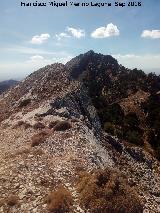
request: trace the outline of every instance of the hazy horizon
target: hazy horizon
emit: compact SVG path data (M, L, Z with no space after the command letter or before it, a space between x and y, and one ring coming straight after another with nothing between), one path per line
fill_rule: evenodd
M26 70L26 72L22 72L20 73L16 76L14 72L12 76L10 72L7 77L6 73L5 72L3 76L3 73L0 73L0 82L4 81L13 80L21 81L27 77L29 75L41 68L47 65L53 64L51 63L50 64L46 64L42 65L43 66L37 64L37 68L34 69L27 72ZM160 69L156 68L158 69L154 68L156 69L150 69L146 70L148 69L144 70L142 69L142 71L143 71L147 74L152 72L153 73L154 73L158 75L160 75ZM141 68L135 67L130 67L126 66L123 64L121 65L125 66L127 68L131 69L138 68L136 69L141 69ZM57 63L59 61L55 61L55 62L52 63ZM62 63L61 61L60 63ZM65 64L64 62L63 64ZM120 64L122 63L118 63Z

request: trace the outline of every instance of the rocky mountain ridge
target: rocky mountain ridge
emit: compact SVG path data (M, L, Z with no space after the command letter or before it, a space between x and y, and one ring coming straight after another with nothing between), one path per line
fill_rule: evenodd
M133 110L128 101L132 102L137 96L140 101L137 106L136 110L146 101L154 89L157 94L158 90L158 83L155 87L149 86L158 78L154 77L150 82L148 76L137 70L134 72L120 66L116 60L110 56L104 56L90 51L73 59L65 65L59 64L48 65L32 74L14 88L0 96L0 142L1 146L0 151L0 185L1 189L0 212L88 212L160 212L160 182L159 178L160 168L158 160L144 147L130 143L123 139L119 139L114 132L110 133L104 129L104 123L109 121L117 129L123 127L121 122L117 124L115 121L110 119L110 112L116 120L123 117L124 120L128 119L121 112L120 106L125 109L124 114L128 115L128 110ZM126 90L118 82L126 83ZM139 131L138 126L131 126L137 131ZM129 78L129 83L125 81L126 77ZM134 124L138 121L131 120ZM147 78L148 84L144 84ZM136 79L138 83L135 84Z

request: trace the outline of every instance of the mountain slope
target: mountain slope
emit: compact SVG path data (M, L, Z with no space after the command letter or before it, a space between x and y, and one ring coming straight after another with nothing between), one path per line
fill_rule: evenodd
M140 71L132 71L120 66L116 60L110 56L104 56L90 51L73 59L65 65L59 64L55 64L47 66L30 75L22 82L3 96L0 96L0 177L1 196L0 203L0 212L46 212L50 211L55 212L129 212L143 212L143 210L151 212L159 212L160 200L160 178L159 174L160 170L159 163L151 154L142 147L129 143L124 140L120 140L111 134L106 133L103 128L107 117L116 128L120 127L122 123L117 124L111 120L109 112L113 112L113 116L116 120L127 114L130 106L127 102L144 97L143 103L145 103L153 88L147 76ZM127 84L127 92L124 93L124 87L117 82L125 83L126 76L129 81ZM145 117L142 113L142 122ZM148 79L147 87L145 83ZM140 110L137 105L136 110ZM122 106L123 112L119 106ZM118 91L121 86L122 90ZM64 205L63 199L66 200ZM115 116L115 111L118 112Z
M4 81L0 82L0 94L4 92L10 88L11 87L19 83L17 82L19 81L11 80L7 80L9 81Z

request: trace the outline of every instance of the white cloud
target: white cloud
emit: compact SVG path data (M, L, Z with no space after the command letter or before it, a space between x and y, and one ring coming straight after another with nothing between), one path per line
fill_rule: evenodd
M76 38L80 38L85 37L85 30L83 29L78 29L70 27L68 27L67 26L66 31L70 32L72 36Z
M35 62L39 61L44 60L44 57L39 55L33 55L35 56L31 56L30 59L32 61L37 61Z
M59 42L62 38L69 38L71 36L66 33L62 33L64 32L57 34L55 36Z
M45 34L37 35L33 36L30 42L33 44L39 44L37 45L42 44L47 41L50 37L51 36L47 33Z
M112 24L111 22L110 24L109 24L105 27L100 27L96 29L96 30L91 33L91 37L96 38L105 38L115 36L119 36L120 32L117 26Z
M58 34L55 34L55 36L57 40L59 43L56 43L57 45L61 45L61 42L59 42L63 40L61 39L68 38L74 37L79 39L80 38L85 37L85 30L81 29L78 29L70 27L66 27L65 32L62 32Z
M160 30L144 30L141 35L141 37L146 38L156 39L160 38Z

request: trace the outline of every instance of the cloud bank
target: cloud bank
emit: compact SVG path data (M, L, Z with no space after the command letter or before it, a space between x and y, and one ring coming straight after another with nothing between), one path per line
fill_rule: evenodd
M141 35L142 38L148 38L155 39L159 39L160 37L160 30L144 30Z
M30 42L33 44L38 44L39 45L45 43L50 37L51 36L47 33L39 35L37 35L33 36Z
M64 32L57 34L55 36L57 39L59 41L64 38L71 38L69 37L71 36L66 33L62 33Z
M96 30L91 33L91 37L96 38L105 38L115 36L119 36L120 34L120 32L117 26L111 23L110 23L105 27L100 27L96 29Z
M71 27L67 27L66 30L67 31L70 33L71 33L72 36L79 39L80 38L85 37L85 30L83 29L78 29Z

